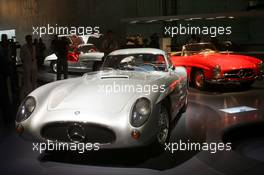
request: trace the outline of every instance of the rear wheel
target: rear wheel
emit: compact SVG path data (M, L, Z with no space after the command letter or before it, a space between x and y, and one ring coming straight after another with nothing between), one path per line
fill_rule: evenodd
M194 87L200 90L204 90L206 89L206 85L205 78L204 74L202 70L196 70L193 75L193 81Z

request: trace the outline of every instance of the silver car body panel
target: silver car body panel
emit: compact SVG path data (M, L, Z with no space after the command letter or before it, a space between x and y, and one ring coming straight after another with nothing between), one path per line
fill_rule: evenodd
M36 108L29 118L16 124L25 127L22 137L40 141L48 141L42 136L41 131L45 125L53 123L63 123L70 122L74 123L91 124L104 127L112 131L115 135L115 139L112 143L101 144L100 148L123 148L147 145L155 139L158 131L158 122L161 103L166 99L170 99L171 103L169 107L172 121L185 103L187 98L188 85L187 80L187 73L185 67L178 67L175 69L168 69L168 71L147 71L149 72L139 71L109 70L87 73L81 77L54 82L40 87L28 95L36 98ZM149 118L141 127L133 127L130 123L130 118L134 104L140 97L145 97L150 100L152 112ZM102 86L113 85L113 83L120 85L124 84L128 84L132 86L141 85L165 85L165 92L152 92L148 94L144 92L131 92L105 93L101 88ZM126 49L113 52L109 55L136 53L140 53L163 54L167 61L167 67L170 67L166 53L157 49ZM136 129L141 132L141 138L137 140L131 137L131 132Z

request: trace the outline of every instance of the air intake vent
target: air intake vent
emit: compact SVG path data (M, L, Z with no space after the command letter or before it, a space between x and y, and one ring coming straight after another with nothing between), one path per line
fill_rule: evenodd
M118 76L114 75L116 76L102 76L101 79L127 79L130 77L128 76L122 75Z

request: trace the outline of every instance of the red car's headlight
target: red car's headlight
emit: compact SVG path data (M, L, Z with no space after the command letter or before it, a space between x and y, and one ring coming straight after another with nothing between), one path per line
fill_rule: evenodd
M213 70L213 74L214 78L218 79L219 78L221 77L221 69L220 65L216 65Z

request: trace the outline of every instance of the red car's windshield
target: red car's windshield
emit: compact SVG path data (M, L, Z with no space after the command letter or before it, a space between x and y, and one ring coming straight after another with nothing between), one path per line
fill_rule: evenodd
M210 43L193 43L195 44L190 44L183 46L182 54L185 56L193 55L194 54L198 54L202 52L217 52L217 51L214 45Z

